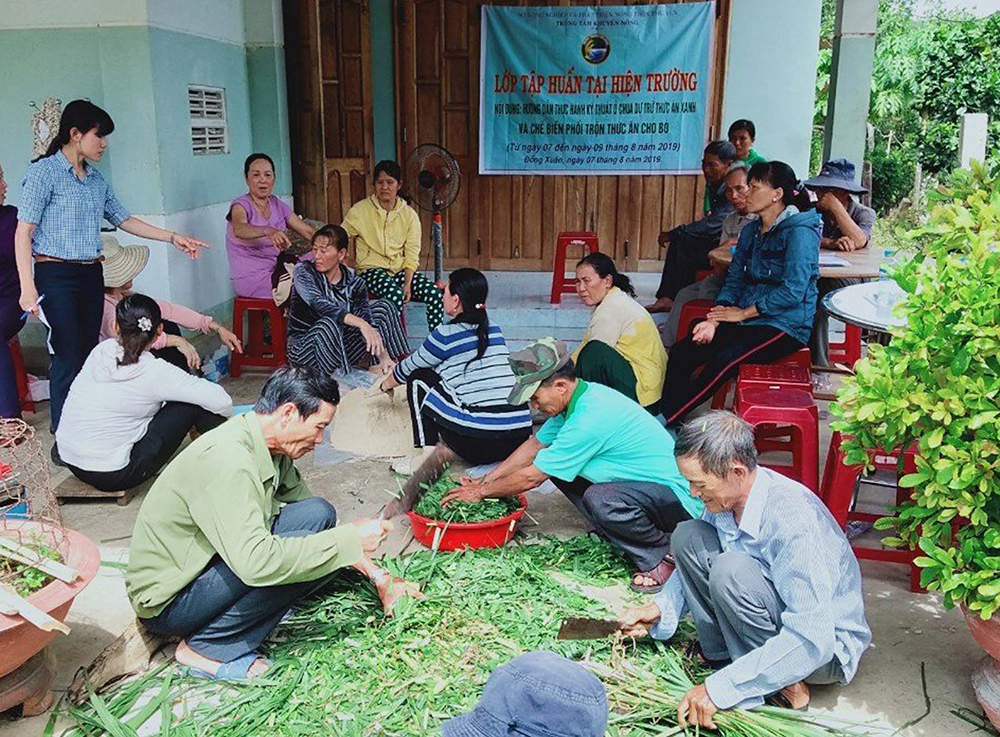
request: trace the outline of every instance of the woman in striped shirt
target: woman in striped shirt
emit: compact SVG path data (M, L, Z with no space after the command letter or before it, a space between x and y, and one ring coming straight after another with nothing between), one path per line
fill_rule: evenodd
M508 361L509 352L500 326L490 324L485 307L488 291L488 280L479 270L463 268L451 273L443 297L444 310L451 320L435 328L415 353L401 361L379 386L385 392L405 383L413 426L415 448L424 449L410 464L413 470L440 444L469 463L481 464L499 461L507 457L531 435L531 419L527 405L513 406L506 401L514 385L514 377Z

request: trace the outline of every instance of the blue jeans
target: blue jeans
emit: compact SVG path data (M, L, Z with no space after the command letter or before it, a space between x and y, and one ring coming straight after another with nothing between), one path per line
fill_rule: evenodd
M53 353L49 370L52 428L56 429L71 385L89 354L98 343L103 310L103 272L101 263L86 264L63 262L37 262L35 266L35 282L39 295L45 296L41 309L50 326L49 340Z
M195 652L207 658L222 662L229 662L257 650L267 636L294 603L322 584L323 580L264 587L251 587L244 583L217 554L203 572L184 588L158 616L143 620L151 631L161 634L182 637ZM337 517L334 507L323 498L315 497L286 505L272 524L272 532L279 537L298 537L316 533L335 527Z

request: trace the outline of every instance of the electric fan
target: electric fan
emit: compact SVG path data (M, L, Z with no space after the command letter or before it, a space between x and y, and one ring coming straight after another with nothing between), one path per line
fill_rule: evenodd
M409 190L419 207L433 213L431 236L434 255L434 278L436 283L442 283L443 271L442 212L456 200L460 188L461 176L457 162L447 150L435 144L422 144L414 149L407 158L405 176Z

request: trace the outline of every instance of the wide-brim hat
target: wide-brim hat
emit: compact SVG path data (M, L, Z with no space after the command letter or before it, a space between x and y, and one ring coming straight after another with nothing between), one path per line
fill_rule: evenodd
M840 189L855 194L866 194L869 190L855 182L855 165L848 160L842 158L828 161L824 163L819 174L803 183L807 187L813 189L817 188Z
M140 273L148 262L149 254L149 248L144 245L121 245L115 237L104 234L102 238L103 247L102 254L104 258L102 263L104 283L105 288L113 288L120 287L127 283Z
M565 342L547 336L524 349L510 354L508 359L515 378L515 384L508 398L509 405L517 406L526 404L543 381L567 364L571 356Z

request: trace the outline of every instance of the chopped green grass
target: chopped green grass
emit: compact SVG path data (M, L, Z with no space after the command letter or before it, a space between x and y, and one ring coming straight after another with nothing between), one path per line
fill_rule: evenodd
M427 601L401 600L394 619L384 618L374 587L353 573L336 576L314 596L303 602L266 647L276 665L262 678L239 687L195 680L160 669L67 712L77 726L71 735L130 734L139 727L137 715L172 715L159 733L195 737L314 737L437 736L442 721L473 708L491 671L522 652L545 648L588 663L605 682L613 710L609 736L695 734L695 730L676 731L676 704L684 691L707 674L678 649L652 641L632 642L555 640L561 621L568 616L613 617L605 605L566 588L553 578L554 570L587 585L627 582L630 569L620 553L593 535L571 539L439 555L426 551L384 562L393 573L426 583ZM723 717L723 737L817 737L843 733L804 722L799 714L771 709L760 712L732 712ZM692 635L689 625L672 644L681 648ZM111 727L115 719L125 728Z

